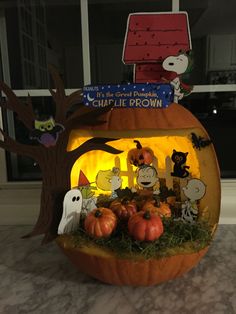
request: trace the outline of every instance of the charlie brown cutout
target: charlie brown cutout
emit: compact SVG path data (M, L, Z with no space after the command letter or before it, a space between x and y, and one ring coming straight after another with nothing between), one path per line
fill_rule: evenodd
M203 198L205 194L206 190L206 185L199 179L192 179L188 181L187 186L183 187L183 191L184 195L188 198L182 205L182 213L181 218L182 220L187 222L192 223L197 219L198 212L198 208L197 201Z

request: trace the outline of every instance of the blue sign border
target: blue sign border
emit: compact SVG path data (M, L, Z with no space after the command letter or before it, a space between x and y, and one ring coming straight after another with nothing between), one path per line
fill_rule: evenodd
M127 83L129 84L105 85L88 85L83 88L83 100L85 105L94 107L101 108L112 105L112 106L120 108L165 108L174 101L174 90L172 84L162 83L148 83L144 84L136 83Z

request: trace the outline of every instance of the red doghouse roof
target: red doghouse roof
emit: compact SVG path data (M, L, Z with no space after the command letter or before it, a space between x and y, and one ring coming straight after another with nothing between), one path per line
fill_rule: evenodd
M186 12L180 12L176 13L138 13L130 14L128 20L123 52L123 60L125 64L147 63L154 62L162 62L167 57L171 55L177 55L180 50L187 51L191 49L191 41L188 22L188 17Z

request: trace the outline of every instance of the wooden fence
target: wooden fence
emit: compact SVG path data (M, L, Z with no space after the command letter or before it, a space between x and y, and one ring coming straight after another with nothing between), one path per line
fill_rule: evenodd
M187 185L187 182L190 177L186 178L179 178L171 176L171 175L173 164L170 156L167 156L165 160L165 169L159 169L158 164L158 160L155 156L152 164L156 169L158 173L158 177L163 183L164 181L166 186L168 189L172 189L180 195L178 195L180 199L185 199L182 188ZM115 167L117 167L120 169L120 173L121 177L127 177L128 179L128 187L130 188L135 186L136 184L136 169L133 169L133 166L126 159L126 169L122 169L121 167L120 160L119 156L116 156L114 160Z

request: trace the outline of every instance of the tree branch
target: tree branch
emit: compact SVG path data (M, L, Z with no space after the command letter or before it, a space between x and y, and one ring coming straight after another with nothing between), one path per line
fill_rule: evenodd
M56 105L56 110L55 121L63 124L65 121L66 115L66 111L64 107L64 105L66 97L65 93L64 84L57 70L54 66L50 65L49 66L49 71L53 80L56 91L55 92L51 89L49 89L50 92Z
M1 133L4 139L5 140L0 140L0 147L10 152L23 155L34 158L36 160L37 160L37 156L40 155L41 148L37 146L32 145L28 145L22 144L16 141L10 137L1 129L0 128L0 133Z
M28 98L28 104L25 104L20 101L14 93L9 86L7 86L4 82L0 82L0 88L4 93L7 96L7 100L5 102L1 102L0 105L3 108L11 110L17 114L19 120L22 121L25 126L30 130L32 130L33 126L33 121L35 120L35 116L33 110L31 100L29 100L29 95Z
M102 150L108 152L112 154L119 154L123 152L123 151L117 149L112 147L112 146L107 145L105 142L118 140L119 139L109 138L93 138L91 139L90 139L85 142L77 148L72 151L68 152L68 159L71 156L73 162L77 159L82 155L90 151L95 150Z
M68 110L70 109L72 105L81 103L81 102L83 98L82 89L80 89L74 92L68 96L66 96L64 86L64 84L57 70L54 66L50 65L49 66L49 70L53 80L56 91L50 89L50 92L56 105L56 110L55 121L64 125L65 124Z
M55 121L62 124L65 128L70 130L75 127L91 124L91 125L103 123L97 120L97 118L110 110L114 105L107 106L103 108L97 108L85 106L83 103L83 94L82 89L77 90L68 96L65 95L64 85L62 80L57 70L54 66L50 65L49 70L55 85L55 90L51 89L50 88L50 92L56 105L56 110ZM78 105L70 115L69 111L73 105Z
M72 105L77 104L82 104L83 98L83 94L82 89L79 89L75 91L66 97L66 104L65 104L67 111L69 110Z
M67 120L65 127L71 130L72 129L77 128L81 126L88 125L97 125L105 123L106 121L105 117L104 116L102 120L99 120L99 118L112 109L113 106L109 106L102 108L96 108L83 106L78 110L73 113Z

